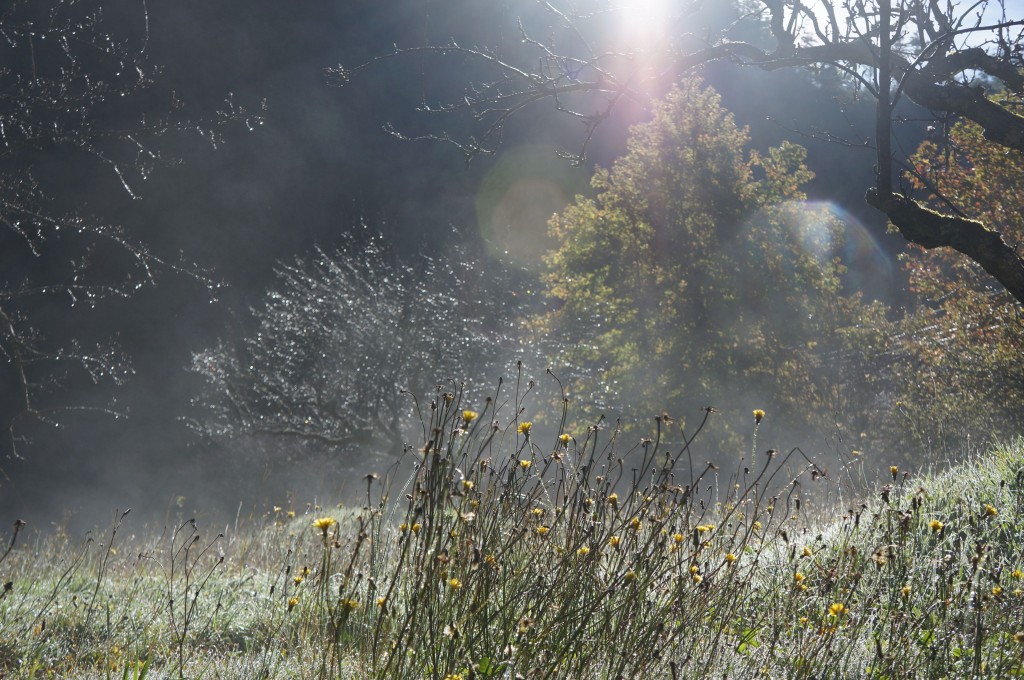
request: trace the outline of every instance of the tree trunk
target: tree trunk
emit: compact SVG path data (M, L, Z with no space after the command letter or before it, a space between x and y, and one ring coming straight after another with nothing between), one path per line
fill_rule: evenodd
M942 247L950 247L974 260L998 281L1020 304L1024 306L1024 262L1013 247L1007 244L999 233L988 228L981 222L965 218L943 214L929 209L912 200L897 193L891 193L888 199L882 199L874 188L867 192L866 200L869 204L885 213L904 238L927 249Z

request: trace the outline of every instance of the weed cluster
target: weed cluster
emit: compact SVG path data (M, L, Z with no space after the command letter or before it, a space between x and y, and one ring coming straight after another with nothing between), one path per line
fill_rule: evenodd
M501 391L474 412L455 386L438 391L429 406L415 472L409 479L368 477L366 505L332 513L313 505L297 515L277 508L258 525L203 540L194 522L184 522L149 545L118 550L119 514L107 542L76 548L60 534L5 552L0 567L10 580L0 600L0 671L12 675L144 678L150 672L179 677L584 678L667 677L1003 677L1024 672L1024 441L942 475L919 480L893 467L891 481L866 501L827 521L809 515L800 490L813 480L831 483L800 451L762 454L733 473L693 463L693 445L703 423L673 451L662 444L670 419L659 417L652 435L629 447L597 426L577 434L560 431L543 446L517 395L503 421Z

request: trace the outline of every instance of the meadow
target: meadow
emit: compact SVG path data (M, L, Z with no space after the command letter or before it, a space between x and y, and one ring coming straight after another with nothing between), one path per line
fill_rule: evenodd
M363 507L276 507L219 531L186 519L155 530L132 527L132 515L118 512L110 525L85 540L60 531L34 533L17 523L5 536L0 567L0 676L23 678L437 678L848 678L1016 677L1024 673L1024 439L1013 442L951 468L921 475L886 467L883 481L854 488L860 460L830 475L800 450L763 452L756 443L763 412L750 414L750 446L728 470L700 460L700 428L683 433L668 418L657 418L648 438L594 426L577 432L563 430L545 442L517 403L508 417L489 400L475 411L451 388L437 393L423 419L423 441L414 475L367 476ZM670 448L664 443L671 429L684 443Z

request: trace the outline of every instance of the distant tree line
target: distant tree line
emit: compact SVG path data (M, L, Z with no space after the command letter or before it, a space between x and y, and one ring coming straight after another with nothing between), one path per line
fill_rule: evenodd
M1024 118L1019 115L1024 20L1016 19L1002 2L942 5L921 0L878 0L860 3L743 2L680 4L680 24L706 26L703 36L682 33L649 45L601 45L607 13L584 14L555 2L522 15L519 48L468 47L456 42L401 48L357 67L329 70L334 81L341 84L385 60L406 55L457 56L492 74L449 101L424 108L476 121L482 128L410 136L454 143L468 159L497 150L506 126L526 108L546 99L584 124L579 163L598 128L624 100L647 101L660 72L650 64L670 64L676 89L651 104L652 121L633 129L626 154L594 175L591 194L578 197L549 224L557 245L545 262L539 307L503 309L491 318L517 318L520 342L560 375L581 426L606 414L643 419L664 413L682 421L711 405L722 411L715 446L734 451L743 439L743 414L756 407L770 410L772 427L828 444L847 456L877 452L897 464L960 451L970 435L978 444L1021 431L1021 302L1024 298L1019 195ZM806 68L819 85L873 100L876 120L867 142L806 126L799 134L872 151L873 177L866 198L912 246L903 260L911 297L906 309L870 300L851 289L842 257L843 227L834 214L803 201L812 173L803 148L791 143L757 151L714 94L690 74L695 67L722 60L763 70ZM290 408L319 434L292 433L350 441L363 422L398 450L403 415L389 424L361 420L352 409L318 413L334 383L302 388L299 402L275 402L285 390L324 370L266 378L273 394L227 401L249 433ZM404 386L426 387L421 363L433 356L436 382L483 358L445 363L441 348L469 349L460 339L475 336L461 327L440 324L403 340L416 361L401 369L387 342L357 342L336 330L334 363L360 355L384 378L374 384L394 395ZM397 290L368 270L361 285L364 302L417 295L430 320L447 319L459 305L432 288L405 284ZM902 156L895 131L906 98L934 114L931 141ZM220 395L232 394L228 378L261 381L254 357L295 364L286 350L260 355L250 338L245 366L199 358L223 370ZM293 296L329 280L343 299L356 289L323 266L313 266L298 287L295 274L282 270L281 281ZM268 327L321 328L326 317L307 304L307 320L285 320L273 303L258 315ZM338 313L329 319L341 328L360 324L358 317ZM334 262L372 260L378 255L352 251ZM384 315L382 327L396 328L406 317ZM440 282L445 276L421 266L421 272ZM367 363L346 368L362 375Z
M706 445L723 453L744 450L752 409L768 409L771 432L805 446L830 446L846 456L874 453L895 464L918 464L928 455L957 453L970 434L978 444L1019 432L1023 415L1020 306L971 262L945 251L909 250L904 262L915 302L905 310L867 299L845 285L844 226L835 213L805 199L800 187L813 177L802 148L789 142L759 153L710 87L691 77L655 105L651 121L633 129L625 155L593 176L593 195L579 196L549 223L557 246L546 259L544 273L532 284L493 262L468 256L466 249L448 246L404 260L370 229L333 254L321 252L279 268L277 284L255 313L259 326L249 337L196 355L193 368L209 380L202 402L214 410L196 425L209 435L259 437L326 450L396 452L421 445L412 396L428 398L435 388L468 378L486 391L514 359L529 350L535 374L551 366L570 400L571 427L583 428L607 416L641 432L662 414L683 427L709 407L717 409ZM959 201L984 203L1006 234L1019 235L1021 157L998 150L968 123L951 127L948 145L927 141L913 158L932 184ZM535 285L544 293L538 301L513 294ZM538 415L560 411L554 401Z

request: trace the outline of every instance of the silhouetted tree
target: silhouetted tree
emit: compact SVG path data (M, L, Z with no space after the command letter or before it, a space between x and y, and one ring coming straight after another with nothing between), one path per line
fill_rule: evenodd
M1024 119L1013 106L985 94L1001 88L1018 94L1024 91L1024 19L1012 15L1012 4L1001 0L973 2L918 0L823 0L811 3L794 0L743 0L729 4L696 0L665 4L672 11L657 19L659 29L633 35L609 32L609 25L620 29L651 6L609 1L582 6L569 0L542 3L546 17L525 9L517 27L522 49L452 43L400 48L382 58L411 53L433 53L475 61L492 76L474 82L455 98L424 106L428 111L461 114L481 127L467 135L441 134L434 137L457 143L468 158L495 150L507 121L545 100L584 123L584 148L599 124L623 101L648 98L648 89L668 77L674 79L707 62L722 60L767 71L787 68L834 69L845 75L878 103L874 136L876 179L865 199L884 214L906 240L925 248L951 247L979 264L1020 303L1024 303L1024 261L1016 245L1009 242L971 206L947 202L929 208L910 195L910 186L897 187L892 164L903 161L893 140L893 110L903 96L935 114L941 122L958 117L980 124L988 141L1012 150L1024 150ZM330 68L330 76L339 83L371 65L373 61L353 69Z
M416 399L432 393L437 384L456 386L464 380L486 375L488 383L498 376L486 374L503 356L515 307L506 276L492 268L486 272L458 246L439 256L423 254L401 259L382 236L363 229L346 234L345 246L331 255L321 250L277 269L277 285L268 292L263 307L253 311L259 328L235 345L227 342L194 356L193 369L207 378L207 390L198 403L208 411L193 423L200 432L222 439L256 437L278 439L334 452L364 447L362 453L402 453Z
M16 455L23 425L35 420L58 425L59 412L87 405L69 402L61 392L68 380L123 380L132 370L115 340L116 323L102 322L110 333L95 338L83 330L82 316L109 299L129 297L167 271L182 273L212 287L213 281L189 262L164 260L121 227L103 220L78 189L104 172L134 198L135 185L162 163L175 162L161 151L161 137L180 132L197 132L216 143L220 125L251 120L248 113L230 104L203 123L186 116L180 102L170 98L162 104L152 87L158 70L147 61L148 19L145 1L115 8L100 1L52 0L13 0L0 9L0 355L1 427L5 433L5 445ZM108 27L124 20L137 27L132 35L118 35Z

